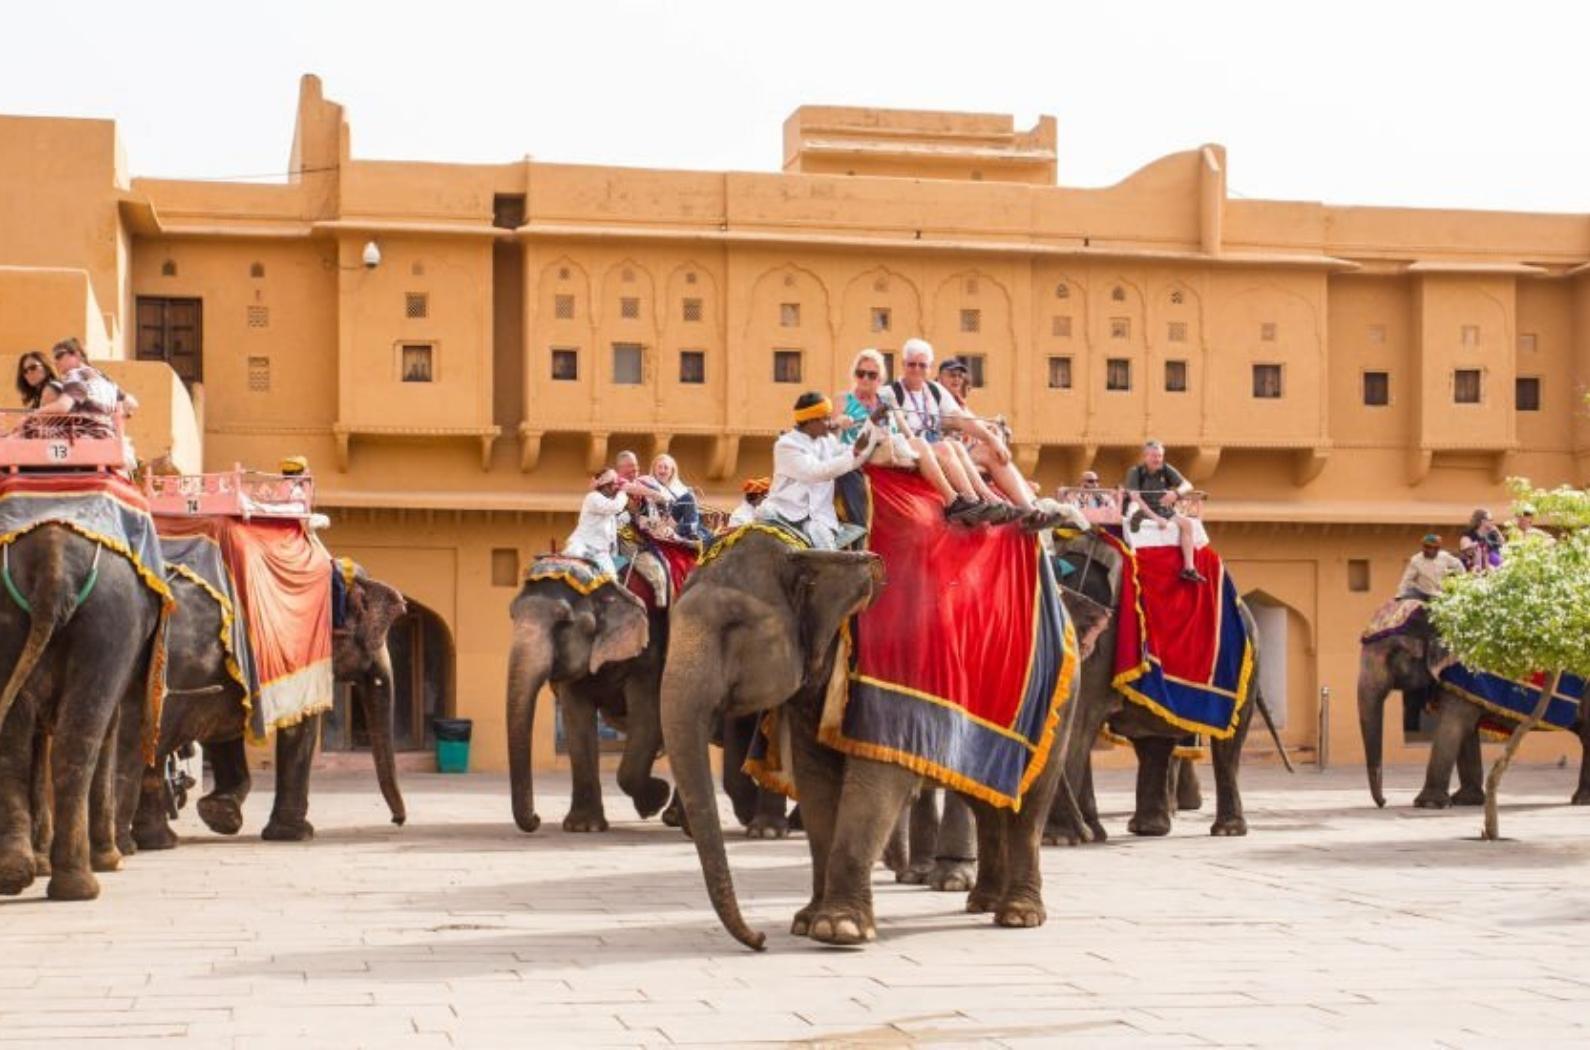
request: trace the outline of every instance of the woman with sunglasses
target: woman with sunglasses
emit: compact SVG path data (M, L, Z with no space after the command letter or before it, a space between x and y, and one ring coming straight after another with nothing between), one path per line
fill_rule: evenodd
M61 387L55 372L45 355L38 351L30 351L22 355L18 362L16 385L23 408L36 411L45 400L53 401L59 396Z
M56 397L40 404L38 411L49 413L69 413L108 418L120 407L124 414L130 417L138 407L137 399L122 390L103 373L89 364L86 352L76 338L68 338L56 344L50 352L60 375Z
M968 484L966 493L958 491L946 476L934 454L921 439L901 433L890 416L883 416L886 422L879 424L885 431L892 447L892 458L899 464L909 463L934 486L943 502L946 519L959 524L971 525L986 520L987 511ZM843 424L836 435L843 444L850 445L860 438L873 418L886 407L879 393L885 374L884 358L876 349L868 348L859 352L853 364L853 387L840 399Z

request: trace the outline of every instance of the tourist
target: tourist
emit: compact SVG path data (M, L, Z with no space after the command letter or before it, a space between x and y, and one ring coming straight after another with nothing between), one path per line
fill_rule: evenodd
M783 433L774 444L774 473L768 496L757 509L757 519L778 521L801 530L815 549L838 548L841 529L834 508L834 480L860 466L870 451L872 434L867 431L848 449L834 437L833 401L816 391L801 394L794 405L794 428ZM848 525L846 531L860 531Z
M614 462L614 469L622 482L627 483L636 480L640 475L638 455L634 452L629 450L622 450L616 456Z
M669 498L668 510L673 522L673 532L677 538L689 541L702 539L699 514L699 504L696 494L680 477L677 463L671 455L663 453L653 458L650 475L667 494Z
M996 487L1011 503L1031 510L1036 499L1036 491L1020 472L1008 455L1012 434L1001 416L982 425L996 437L997 447L981 440L968 428L951 426L949 437L960 443L969 454L975 470L991 479ZM955 399L966 418L976 418L968 404L972 388L969 366L962 357L950 357L939 368L938 381ZM995 453L995 447L1005 450L1003 463Z
M639 481L624 482L614 469L607 469L593 479L590 491L584 499L576 528L569 536L564 548L564 554L591 562L607 575L616 576L617 533L620 515L626 510L629 495L648 501L657 497Z
M1151 439L1144 444L1142 459L1129 470L1125 479L1126 501L1133 503L1164 527L1177 529L1183 562L1181 579L1194 583L1207 582L1196 567L1194 554L1195 530L1193 521L1175 509L1178 498L1192 492L1194 487L1175 468L1165 462L1164 447L1159 441Z
M1536 508L1531 504L1526 503L1519 506L1514 526L1522 536L1538 538L1549 543L1555 543L1555 537L1550 533L1536 524Z
M765 499L770 489L771 481L766 477L746 479L742 486L742 501L731 514L728 520L728 528L734 529L750 523L755 519L756 509Z
M120 407L125 415L131 416L138 406L136 398L120 389L113 381L88 363L87 355L76 338L69 338L56 344L51 353L59 376L59 390L54 400L39 404L38 411L46 413L71 413L110 417Z
M1486 572L1500 565L1503 536L1486 508L1478 508L1473 513L1467 528L1460 535L1458 556L1470 572Z
M1460 559L1442 548L1440 535L1433 533L1423 536L1420 552L1412 556L1400 582L1396 596L1400 599L1413 599L1429 601L1441 592L1443 579L1450 574L1465 572L1465 566Z
M1081 491L1071 493L1071 503L1082 508L1093 509L1112 507L1114 501L1111 494L1101 488L1099 477L1096 471L1088 470L1082 473L1078 487Z
M55 371L44 354L38 351L28 351L22 355L18 362L16 381L16 388L20 396L22 405L25 409L36 410L44 400L53 401L60 396L61 386Z

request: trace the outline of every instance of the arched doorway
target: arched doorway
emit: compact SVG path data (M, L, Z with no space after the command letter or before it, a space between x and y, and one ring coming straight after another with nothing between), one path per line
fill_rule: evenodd
M1318 743L1318 700L1313 691L1313 657L1310 651L1308 625L1297 610L1263 590L1254 590L1242 597L1252 614L1258 635L1257 656L1260 689L1278 732L1288 747L1316 747ZM1265 733L1261 724L1254 731Z
M388 647L392 662L394 682L394 745L397 751L425 750L434 744L432 718L450 716L455 709L454 643L446 623L433 611L409 597L408 612L394 623L388 635ZM352 702L351 687L339 683L333 709L324 719L322 745L328 751L368 750L371 744L363 710Z

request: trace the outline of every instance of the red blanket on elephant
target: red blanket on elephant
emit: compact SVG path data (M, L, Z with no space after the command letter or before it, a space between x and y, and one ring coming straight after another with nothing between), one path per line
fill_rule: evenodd
M1076 636L1059 600L1049 563L1034 536L1010 526L968 528L946 524L935 489L915 473L884 467L870 467L843 479L838 491L846 518L869 526L868 548L883 557L888 579L875 601L851 623L849 689L837 691L824 713L821 735L825 743L851 754L895 762L1001 807L1019 808L1021 794L1046 764L1061 709L1078 665Z
M205 537L219 546L245 619L252 667L250 727L257 737L331 708L333 697L331 598L331 562L328 554L299 521L284 520L161 516L155 520L162 536Z

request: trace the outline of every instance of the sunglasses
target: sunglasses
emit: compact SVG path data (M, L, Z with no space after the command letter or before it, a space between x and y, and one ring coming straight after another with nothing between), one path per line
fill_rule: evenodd
M879 372L870 370L856 370L854 374L857 379L875 379L879 378Z
M37 361L29 361L24 365L23 372L42 371L44 368L43 364Z
M929 368L929 364L927 362L917 361L907 361L903 366L909 369L925 369Z

